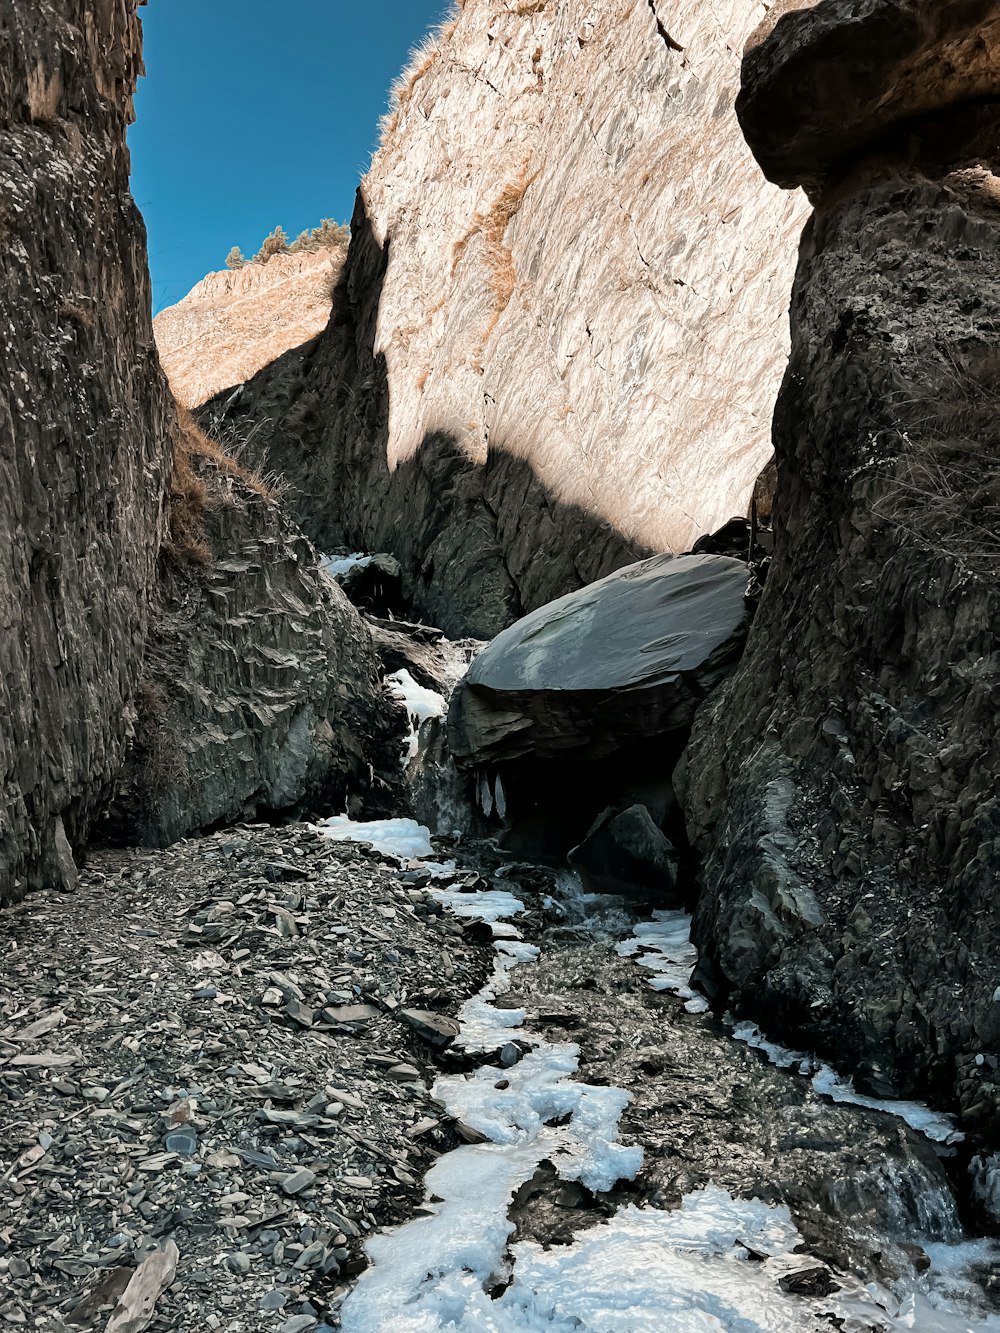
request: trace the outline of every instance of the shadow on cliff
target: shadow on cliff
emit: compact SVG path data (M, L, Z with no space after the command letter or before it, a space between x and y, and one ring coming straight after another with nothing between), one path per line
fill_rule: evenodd
M519 450L509 428L505 438L490 438L484 463L472 459L459 441L464 422L427 432L414 454L391 471L387 461L391 390L385 357L375 346L391 244L376 235L359 190L353 218L351 248L335 289L331 319L324 333L275 360L244 385L220 393L200 409L201 421L224 438L243 441L256 467L276 474L287 487L286 504L318 547L390 551L401 561L404 593L414 613L452 634L490 638L525 612L656 552L633 541L595 511L558 499Z

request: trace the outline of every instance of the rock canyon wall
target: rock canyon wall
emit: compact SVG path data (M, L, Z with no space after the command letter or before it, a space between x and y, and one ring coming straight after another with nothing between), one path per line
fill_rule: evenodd
M699 717L689 754L688 823L706 864L695 934L731 1004L797 1044L831 1053L872 1088L958 1100L968 1125L995 1137L1000 1130L1000 903L1000 602L996 574L1000 552L997 407L1000 389L1000 4L908 0L825 0L811 9L784 14L747 52L740 108L750 142L772 179L808 184L817 207L803 238L792 301L792 351L773 426L778 468L776 554L743 664Z
M419 611L448 630L490 636L522 613L653 551L683 550L699 535L746 508L755 479L770 455L770 414L787 347L784 312L805 202L762 181L732 113L742 46L768 7L750 0L665 5L659 0L539 0L515 4L470 0L405 74L382 143L359 193L351 247L330 325L319 339L287 353L246 385L224 411L292 484L297 517L320 544L391 550L402 561L405 590Z
M0 9L0 309L3 328L0 385L0 904L34 887L75 883L75 855L114 796L115 824L148 841L162 842L228 819L300 806L311 794L332 802L370 791L397 717L382 695L370 636L358 613L318 569L314 551L259 485L178 413L161 370L152 331L144 226L130 195L126 133L142 59L136 0L36 4L13 0ZM279 260L271 274L298 281L329 307L331 254ZM174 322L198 338L198 317L190 310ZM253 321L259 341L269 332L258 302ZM198 359L181 346L180 380Z
M71 847L82 844L97 809L113 785L125 751L130 704L141 661L160 538L171 412L152 337L144 226L129 193L125 135L141 60L141 34L133 0L65 0L47 5L6 0L0 20L0 448L0 903L39 883L73 882Z

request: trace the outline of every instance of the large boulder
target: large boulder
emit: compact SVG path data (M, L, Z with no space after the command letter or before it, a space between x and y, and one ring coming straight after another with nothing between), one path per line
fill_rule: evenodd
M688 756L688 829L703 858L703 885L694 932L708 972L731 1003L795 1045L820 1049L876 1090L957 1102L969 1127L1000 1138L1000 721L1000 589L997 582L1000 522L1000 185L1000 66L994 62L989 101L942 109L845 163L805 232L792 299L792 355L774 418L778 476L774 559L743 663L697 718ZM880 6L825 0L810 11L786 15L749 61L743 124L755 125L755 71L803 42L822 25L836 29L843 69L878 67L882 58L862 17ZM939 59L978 40L990 5L967 5L968 30L950 30ZM787 118L812 124L814 106L789 99ZM834 99L821 110L829 122L844 114ZM918 17L930 6L895 6Z
M609 812L568 855L568 864L580 877L585 890L653 902L660 906L681 906L682 900L677 898L677 857L673 846L654 821L649 810L644 805L633 805L618 813Z
M734 667L743 649L748 624L746 564L723 556L691 555L681 557L659 556L630 566L530 613L502 633L478 656L453 696L449 716L450 750L461 765L478 766L501 764L527 757L536 760L570 757L594 760L655 737L686 732L700 704Z
M320 547L391 551L401 561L404 592L419 615L450 633L490 638L522 614L650 554L682 550L745 506L770 449L769 416L787 351L784 309L805 204L763 182L740 135L733 108L742 47L767 8L757 0L710 5L694 0L468 1L406 72L355 210L350 251L328 329L213 405L221 416L254 427L253 443L290 481L298 520Z
M4 331L0 379L0 904L31 887L73 883L72 851L80 848L114 781L125 752L130 705L139 677L146 635L148 598L155 583L173 415L153 344L144 227L129 192L126 139L136 78L141 69L141 32L133 1L5 0L0 15L0 319Z
M913 118L953 106L995 96L1000 58L1000 0L810 0L784 0L776 5L750 41L744 64L742 86L736 105L741 125L766 175L778 184L793 187L800 184L815 192L842 162L846 165L890 131Z

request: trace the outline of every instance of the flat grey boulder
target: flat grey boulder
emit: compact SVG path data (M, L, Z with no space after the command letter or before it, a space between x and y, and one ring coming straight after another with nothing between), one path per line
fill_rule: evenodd
M677 895L677 868L673 845L656 824L646 807L637 804L598 823L581 843L569 852L568 861L588 892L615 894L631 899L652 900L672 906Z
M534 611L497 636L478 657L453 695L449 716L449 743L457 763L470 766L507 762L528 756L543 759L574 754L597 759L643 739L687 730L700 703L733 669L741 656L748 627L747 566L740 560L714 555L660 556L631 565Z

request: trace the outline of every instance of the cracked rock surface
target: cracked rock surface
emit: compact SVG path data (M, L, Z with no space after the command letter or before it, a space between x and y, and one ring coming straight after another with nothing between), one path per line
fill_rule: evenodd
M1000 390L1000 120L995 99L953 106L909 123L842 167L805 231L792 298L792 353L776 409L774 434L778 471L775 554L743 662L698 716L688 756L687 827L704 863L694 937L711 965L705 980L792 1043L826 1053L872 1088L959 1106L967 1126L994 1144L1000 1134L1000 827L998 723L1000 646L998 429L996 407ZM830 1L786 17L748 60L744 97L753 112L760 62L779 59L800 24L803 37L840 15L843 41L865 42L865 23L849 23L846 8L925 14L923 4L845 6ZM969 41L989 38L978 21L995 6L942 5L941 14L967 13ZM1000 64L993 62L991 87L1000 94Z
M224 403L225 413L293 484L299 522L320 546L393 552L402 563L404 592L421 616L451 633L491 637L519 615L655 551L683 550L747 506L755 480L769 457L769 417L787 346L783 315L804 202L761 181L733 115L740 51L768 7L754 0L715 3L558 0L516 5L467 0L455 22L403 77L398 105L357 199L350 250L329 326L320 337L280 358Z
M39 884L73 883L72 848L82 847L100 803L109 793L125 751L129 709L144 648L148 599L155 580L172 413L153 343L144 227L129 192L129 159L125 139L141 57L141 32L133 0L109 0L96 7L78 0L41 5L29 0L5 0L0 24L0 410L0 904Z

